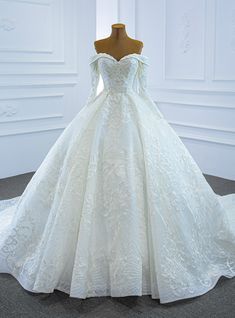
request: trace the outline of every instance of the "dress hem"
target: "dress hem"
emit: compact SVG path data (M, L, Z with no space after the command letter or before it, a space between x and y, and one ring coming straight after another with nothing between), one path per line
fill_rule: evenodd
M29 292L36 294L42 294L40 293L46 294L55 292L56 290L62 292L66 293L70 298L84 299L96 297L110 297L114 298L119 297L140 296L151 296L151 298L155 300L159 300L160 304L165 304L187 299L190 299L201 296L207 293L213 289L217 284L220 278L224 277L229 279L235 277L223 274L220 275L215 277L213 282L211 286L198 292L193 293L189 295L180 296L172 298L169 298L166 300L158 296L158 297L153 296L151 292L145 291L147 292L138 293L134 292L132 293L128 292L124 294L118 294L118 293L114 295L114 293L93 294L89 294L86 296L75 296L74 294L67 291L61 287L57 287L52 289L52 290L45 291L35 290L29 287L29 285L25 279L25 281L17 276L13 274L10 272L4 271L6 272L1 272L0 274L6 274L10 275L16 279L23 289L24 289Z

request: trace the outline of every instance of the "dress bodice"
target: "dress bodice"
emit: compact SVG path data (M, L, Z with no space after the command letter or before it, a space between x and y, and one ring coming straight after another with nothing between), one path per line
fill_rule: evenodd
M99 53L91 57L90 65L91 67L92 91L90 98L95 98L99 79L101 75L103 82L104 86L104 90L113 93L117 93L121 92L123 93L132 91L138 93L146 89L146 76L147 57L136 53L126 55L118 61L112 56L106 53Z
M122 59L119 61L109 58L103 58L99 59L98 63L99 71L103 80L104 85L104 89L108 90L111 92L125 92L129 90L133 89L134 82L135 78L138 68L138 60L134 58L130 58L128 55L128 58Z

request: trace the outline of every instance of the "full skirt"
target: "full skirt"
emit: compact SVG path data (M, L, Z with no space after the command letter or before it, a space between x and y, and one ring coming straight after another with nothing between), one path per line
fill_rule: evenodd
M98 296L111 296L116 297L148 294L164 303L200 295L213 288L221 276L235 277L235 194L220 196L214 193L190 154L182 142L148 97L142 97L132 93L113 93L102 92L92 103L87 105L79 112L53 145L21 196L10 200L0 201L0 272L12 274L25 289L34 292L52 293L55 289L66 292L72 297L84 298Z

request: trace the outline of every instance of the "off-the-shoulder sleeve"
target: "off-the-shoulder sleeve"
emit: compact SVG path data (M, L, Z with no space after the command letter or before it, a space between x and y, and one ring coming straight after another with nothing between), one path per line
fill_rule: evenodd
M95 98L97 94L97 89L99 81L99 77L98 64L98 57L96 56L94 56L90 58L90 70L91 86L90 93L87 100L87 104L90 104Z

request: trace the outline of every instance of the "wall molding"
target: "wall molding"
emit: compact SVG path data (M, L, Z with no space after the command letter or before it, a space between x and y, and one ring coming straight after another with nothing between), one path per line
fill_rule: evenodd
M0 133L0 137L4 137L17 135L21 135L35 133L50 131L59 130L64 130L66 128L68 124L64 124L62 125L57 125L49 127L42 128L38 129L33 129L23 130L15 130L10 132L4 133Z
M181 93L190 94L192 93L197 94L214 94L212 95L219 94L230 94L234 95L235 94L235 90L227 89L229 90L219 89L205 89L191 88L193 87L187 88L177 88L165 87L161 87L154 85L149 85L149 90L153 91L161 91Z
M225 7L226 12L219 12L217 23L227 22L224 27L229 28L228 32L233 32L230 22L225 19L232 19L229 14L230 2L223 4L223 0L206 0L201 1L193 0L180 0L178 4L174 1L173 8L170 0L155 0L148 3L143 0L136 0L132 10L135 16L136 38L144 41L144 49L149 56L150 65L148 72L151 73L148 82L148 90L151 96L164 115L164 110L172 120L168 123L178 132L178 136L187 144L194 155L196 161L200 162L200 169L205 172L227 178L234 177L232 161L235 155L235 90L232 69L228 69L228 63L224 67L216 63L216 80L213 80L213 55L215 48L213 40L215 23L214 9L216 1L220 4L219 10ZM218 46L225 42L222 34L217 29L217 38L222 42L217 44L219 63L223 63L223 51L229 58L231 55L229 42L228 49ZM119 0L119 4L123 7L119 11L129 13L130 7L129 1ZM201 125L199 117L195 118L193 114L205 116ZM193 34L187 34L187 28L189 22ZM208 163L208 159L214 160L212 167ZM133 16L126 23L133 23ZM232 36L226 35L229 41ZM183 112L180 118L178 111ZM231 9L235 6L232 1ZM176 53L171 49L176 48ZM218 158L213 156L218 153ZM183 110L187 111L184 116Z
M47 54L45 53L51 54L55 51L51 50L29 50L13 48L2 48L1 47L0 52L4 52L21 53L32 53ZM13 62L8 60L4 61L5 60L0 60L0 63L20 63L22 62L13 61ZM37 61L34 62L37 63ZM0 23L1 25L1 20ZM26 61L25 63L27 63Z
M46 54L51 54L55 51L52 49L41 49L43 50L37 49L29 49L13 48L1 47L0 50L0 52L24 53L42 53L43 55ZM54 3L50 1L43 2L24 0L12 0L10 1L11 3L14 2L20 4L27 4L41 6L46 6L52 10L52 6L54 6ZM12 25L15 27L11 29L14 30L18 28L14 22L14 19L8 18L3 18L1 19L0 20L0 26L1 24L1 20L5 20L8 21L9 19L9 24L12 20ZM10 2L6 0L0 0L1 2L5 2L9 3ZM59 21L62 23L62 29L63 27L63 21ZM4 61L2 62L1 60L1 63L4 63ZM55 18L55 16L52 17Z
M78 84L78 81L72 81L70 82L66 82L62 83L62 82L42 83L22 84L0 84L0 87L4 88L8 88L12 89L25 87L29 88L37 88L54 87L59 87L74 86Z
M47 65L54 64L52 65L56 64L61 65L59 64L66 65L65 60L55 60L45 61L41 60L33 61L28 60L23 61L15 60L5 60L1 59L0 62L0 64L21 64L19 65L40 64ZM9 73L9 75L16 75L20 74L21 75L25 75L25 73L21 74L22 73ZM4 73L1 73L0 75L4 75ZM33 73L28 73L31 74ZM15 52L17 52L16 50ZM6 74L8 74L7 72ZM37 72L36 74L38 74Z
M31 0L11 0L11 2L22 3L37 5L42 6L50 6L50 1L46 0L33 0L35 1ZM7 2L10 0L0 0L1 1Z
M214 18L213 33L213 62L212 64L213 68L212 72L213 74L212 81L217 82L235 82L235 78L234 76L229 78L230 77L217 77L216 74L216 47L217 29L217 17L218 5L218 1L222 1L220 0L214 0L213 4L213 12ZM235 25L234 27L234 42L235 40ZM235 22L235 8L234 11L234 16L233 18Z
M199 129L210 130L214 131L230 133L235 134L235 129L230 129L222 127L218 127L205 125L201 125L195 124L187 123L176 121L168 121L168 123L173 125L187 127Z
M48 16L48 23L51 32L46 40L42 40L41 44L27 42L27 47L24 48L19 45L12 43L13 47L5 48L0 48L0 65L2 65L0 75L22 76L44 74L42 75L58 74L62 75L66 74L76 75L78 71L78 63L76 53L78 40L76 36L76 32L77 22L76 18L77 12L77 0L70 0L68 3L64 0L57 0L55 1L48 1L44 3L49 7ZM30 1L23 1L13 0L17 3L31 3ZM37 31L43 39L42 35L38 29L38 22L35 22L37 27ZM32 1L33 4L44 5L40 2ZM23 27L24 28L19 30L23 32L25 28L25 23ZM33 31L30 31L30 36L34 35ZM0 0L3 1L10 2L5 0ZM43 14L44 10L40 13ZM6 47L8 42L6 41ZM34 9L34 14L36 14ZM14 12L16 16L18 15Z
M215 138L204 138L200 136L187 134L177 134L180 138L184 139L188 139L195 140L200 142L204 142L213 143L219 144L227 146L235 147L235 142L228 141Z
M0 125L1 124L7 124L12 123L29 121L40 120L59 118L63 118L64 117L63 113L54 113L56 114L45 115L41 115L33 117L14 118L10 115L11 116L3 116L4 120L1 117L2 117L0 113ZM8 97L2 98L0 98L0 102L4 101L8 102L9 101L21 100L30 99L36 99L55 98L62 98L64 97L64 93L56 93L58 94L54 94L34 95L28 95L24 96L12 97L6 98ZM0 108L1 110L1 106L0 104Z
M184 81L203 82L205 79L205 54L206 40L205 31L204 29L203 36L203 59L204 57L203 66L203 74L202 76L193 78L189 77L181 77L167 76L166 71L166 50L167 30L167 4L168 0L164 0L164 29L163 34L164 32L163 39L163 81ZM206 17L205 10L206 4L205 0L200 0L203 2L204 12L204 25L206 25Z
M49 119L62 118L64 117L63 114L59 113L57 114L52 114L45 116L30 117L26 118L22 118L7 120L4 121L0 120L0 124L8 123L23 122L27 121L42 120Z
M4 3L0 0L0 18L13 18L16 28L10 32L0 31L3 36L0 45L2 49L7 48L11 50L0 51L0 68L0 100L3 107L0 126L0 142L2 154L0 172L2 177L21 174L33 169L37 169L45 155L84 104L90 90L89 56L93 54L94 49L92 44L95 38L96 26L96 0L87 1L81 0L8 0ZM17 114L10 116L15 106L19 109ZM31 2L40 6L26 5ZM16 166L14 158L18 158ZM44 99L33 99L38 98L49 97ZM63 99L60 93L64 93ZM15 48L17 52L12 52Z
M53 97L51 98L58 97L64 97L64 93L58 93L54 94L50 94L36 95L29 95L14 97L8 97L10 98L6 97L4 98L0 97L0 101L5 100L14 100L25 99L29 99L34 98L32 99L39 98L49 98Z
M217 104L205 104L186 102L177 101L159 100L155 100L155 103L158 104L170 104L177 105L182 106L180 105L193 107L208 108L213 108L230 109L234 109L235 111L235 106L221 105Z

